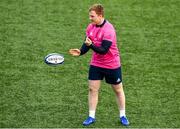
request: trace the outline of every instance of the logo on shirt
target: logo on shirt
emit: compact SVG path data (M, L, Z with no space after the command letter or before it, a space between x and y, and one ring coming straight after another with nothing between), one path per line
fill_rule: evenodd
M110 33L109 36L108 34L106 38L111 39L112 35Z
M93 34L94 33L90 32L90 36L93 36Z

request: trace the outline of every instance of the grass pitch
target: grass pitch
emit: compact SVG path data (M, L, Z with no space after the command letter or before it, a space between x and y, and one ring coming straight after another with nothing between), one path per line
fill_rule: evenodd
M81 57L76 58L69 55L67 51L71 48L80 48L85 35L85 30L88 23L88 9L90 5L98 1L93 0L91 1L71 0L0 0L0 86L0 128L7 128L82 128L82 121L88 116L87 96L88 92L87 81L87 77L89 62L91 55L91 51ZM126 111L132 128L150 128L154 127L163 128L175 128L180 127L180 42L180 14L180 0L100 0L97 2L102 3L105 8L105 17L116 27L118 44L121 53L124 89L126 94ZM118 119L119 112L115 100L115 96L110 86L103 82L101 88L96 118L97 118L96 124L89 126L93 128L122 128ZM43 61L44 56L54 51L65 55L65 61L63 65L56 67L47 66Z

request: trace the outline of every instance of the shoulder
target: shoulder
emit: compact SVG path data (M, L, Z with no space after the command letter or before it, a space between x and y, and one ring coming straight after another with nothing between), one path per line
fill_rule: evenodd
M113 26L110 22L107 21L105 25L103 31L104 29L104 33L108 33L109 35L109 33L113 34L117 33L116 32Z
M93 24L91 23L87 26L86 31L89 31L92 27L93 29Z
M107 21L105 25L105 29L108 30L114 30L115 32L115 30L112 24L108 21Z

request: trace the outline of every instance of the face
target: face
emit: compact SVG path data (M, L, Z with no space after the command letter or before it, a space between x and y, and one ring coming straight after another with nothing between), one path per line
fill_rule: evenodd
M93 24L100 24L101 23L102 15L97 15L95 11L90 11L89 14L89 18Z

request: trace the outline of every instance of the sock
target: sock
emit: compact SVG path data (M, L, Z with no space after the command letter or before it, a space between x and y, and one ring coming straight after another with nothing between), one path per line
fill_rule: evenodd
M94 110L90 110L89 113L89 117L95 118L95 111Z
M122 116L126 116L125 113L125 108L124 110L120 110L120 119Z

